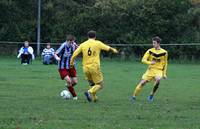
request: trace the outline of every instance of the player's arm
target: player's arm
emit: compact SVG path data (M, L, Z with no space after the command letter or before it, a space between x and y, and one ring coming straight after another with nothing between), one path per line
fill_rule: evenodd
M58 57L59 51L56 51L54 54L54 58L58 61L60 61L61 60L59 56Z
M58 53L57 50L54 54L54 58L58 61L60 61L61 60L59 56L58 57Z
M152 64L156 64L154 63L156 62L150 61L148 59L150 55L148 50L144 55L142 59L142 63L150 65Z
M54 54L54 58L58 61L60 61L61 60L59 56L58 55L62 52L65 47L65 46L64 42L56 51Z
M70 62L70 66L73 67L74 65L74 61L78 55L82 52L81 46L79 46L74 52L71 58Z
M164 61L164 63L163 76L165 78L167 78L167 73L168 59L168 53L166 53Z
M118 50L105 44L101 42L100 41L100 45L98 46L100 46L102 50L114 52L112 53L118 53Z
M109 51L111 51L113 53L118 53L118 50L112 47L110 47Z

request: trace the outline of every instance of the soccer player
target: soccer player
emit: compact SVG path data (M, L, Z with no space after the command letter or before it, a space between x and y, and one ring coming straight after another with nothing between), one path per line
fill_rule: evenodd
M26 65L30 64L31 59L34 60L35 59L34 52L33 48L30 46L29 47L29 43L30 42L26 41L24 42L24 46L20 48L19 53L17 57L17 58L21 58L21 63L22 65Z
M78 82L76 73L75 64L74 62L72 65L74 67L70 67L70 60L73 53L77 48L78 46L75 41L75 37L72 35L68 35L67 37L67 41L64 42L57 50L54 55L55 58L58 62L58 69L61 79L66 81L67 85L67 87L69 91L72 95L74 100L78 100L77 95L74 89L74 87L77 83Z
M149 65L149 66L146 72L143 74L142 79L138 85L136 87L132 97L131 98L132 101L134 102L136 99L136 97L141 90L144 85L148 82L152 80L154 80L154 86L149 96L148 97L148 101L153 101L153 98L159 86L161 78L167 78L166 74L167 68L168 59L168 55L167 51L161 48L160 45L161 39L157 36L155 37L153 37L152 40L153 48L147 50L142 59L142 63Z
M96 40L96 32L92 30L88 32L88 40L82 43L75 51L72 56L70 63L73 66L75 58L76 58L81 52L83 57L82 61L83 67L83 71L91 87L85 94L86 97L89 102L93 101L95 102L97 101L97 97L96 94L99 90L103 88L103 76L100 67L100 54L101 50L110 51L114 53L118 53L118 52L115 48L109 47L111 46L106 45L100 41Z
M54 59L54 54L55 52L53 48L52 49L50 43L47 43L46 49L45 47L42 52L43 64L48 65L53 63Z

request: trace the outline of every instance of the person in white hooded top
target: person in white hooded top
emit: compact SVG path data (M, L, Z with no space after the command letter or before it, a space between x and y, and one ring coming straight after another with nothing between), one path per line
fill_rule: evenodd
M21 64L25 65L30 64L31 60L34 60L35 59L34 52L33 48L30 46L29 47L29 43L30 42L26 41L24 42L24 46L20 48L19 53L17 57L17 58L21 58Z

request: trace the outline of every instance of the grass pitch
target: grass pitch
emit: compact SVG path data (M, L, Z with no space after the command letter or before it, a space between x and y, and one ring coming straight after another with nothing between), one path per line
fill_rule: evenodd
M33 64L28 66L23 66L19 64L20 61L14 58L1 58L0 63L0 129L200 129L200 74L200 68L199 64L169 64L168 71L168 79L162 81L154 100L152 103L147 102L147 97L151 90L153 83L146 84L138 98L136 103L131 103L130 97L136 85L148 66L135 62L128 62L108 60L104 60L101 65L104 76L105 85L103 90L98 93L99 102L95 103L88 103L83 94L88 88L88 84L84 79L81 66L81 62L78 63L78 74L79 80L78 84L75 88L78 94L79 99L78 101L68 100L63 100L59 95L60 91L64 88L65 81L60 80L56 65L52 65L44 66L39 60L33 61Z

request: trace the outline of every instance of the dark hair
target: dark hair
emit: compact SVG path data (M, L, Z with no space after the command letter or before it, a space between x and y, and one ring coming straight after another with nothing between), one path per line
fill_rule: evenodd
M152 41L157 41L155 42L159 43L161 42L161 38L158 36L155 37L154 38L153 36Z
M67 41L74 41L75 39L76 38L72 35L70 34L68 35L67 36Z
M91 30L87 33L88 37L89 38L95 38L96 36L96 31Z

